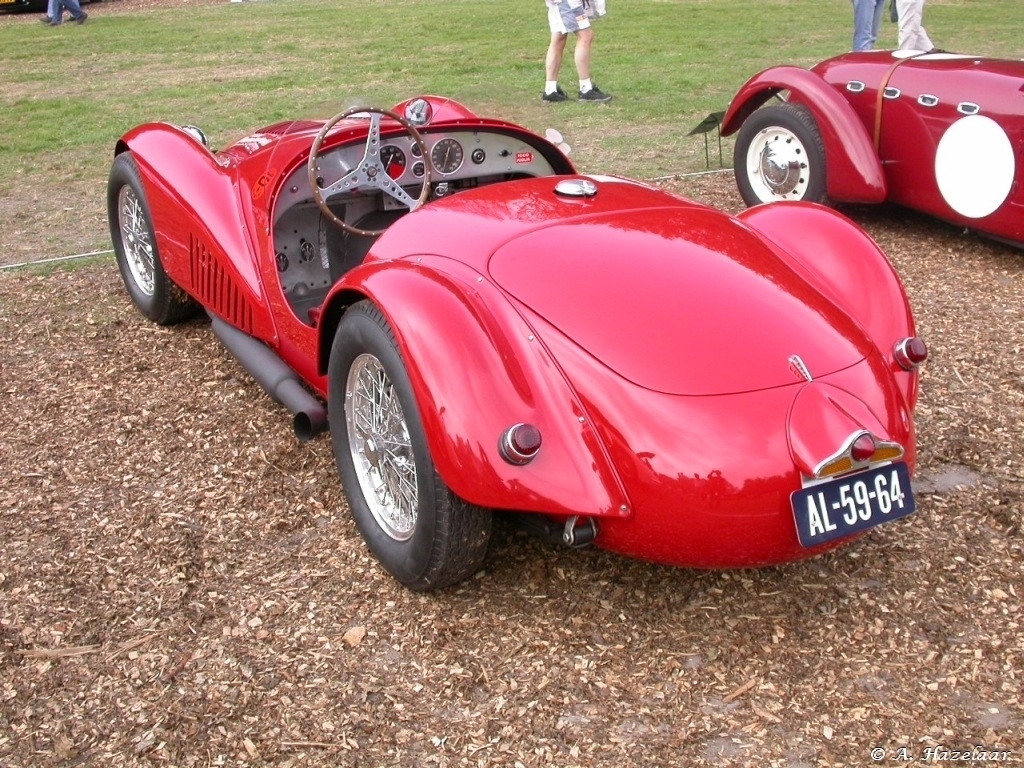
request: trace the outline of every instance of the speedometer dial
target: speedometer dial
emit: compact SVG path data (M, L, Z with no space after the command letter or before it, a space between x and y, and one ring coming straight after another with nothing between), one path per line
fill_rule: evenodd
M453 138L443 138L435 144L431 152L431 160L434 170L443 175L452 174L460 168L463 162L464 154L461 144Z
M407 162L406 157L402 150L398 147L393 145L386 145L380 148L380 161L383 166L390 177L395 180L399 179L405 171Z

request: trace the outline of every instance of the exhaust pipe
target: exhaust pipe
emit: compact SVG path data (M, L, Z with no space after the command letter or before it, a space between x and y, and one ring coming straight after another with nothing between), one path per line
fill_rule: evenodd
M212 330L226 348L267 393L273 399L286 407L293 416L293 429L300 442L306 442L327 429L327 413L322 403L306 390L295 373L268 347L257 339L231 326L219 318L211 315Z

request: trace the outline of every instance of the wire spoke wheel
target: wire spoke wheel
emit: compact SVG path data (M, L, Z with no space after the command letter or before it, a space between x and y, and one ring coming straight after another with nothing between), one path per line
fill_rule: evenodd
M480 568L486 555L491 527L492 512L464 501L449 489L437 470L412 384L393 330L379 309L366 299L347 308L336 331L328 365L328 415L334 453L348 505L359 532L382 566L397 580L410 589L422 591L444 587L465 579Z
M201 306L169 278L162 264L155 234L157 227L147 200L141 173L130 150L116 156L110 170L107 188L107 205L108 223L120 275L131 300L146 318L161 325L167 325L187 319L201 310Z
M149 296L153 295L155 287L154 250L149 236L148 223L140 201L132 188L126 185L119 191L117 207L121 234L121 243L124 250L126 264L140 291Z
M416 463L408 427L402 407L392 384L379 360L369 353L358 356L351 366L346 387L345 416L348 427L349 445L358 481L371 513L384 532L397 541L407 541L412 535L416 525L418 500Z

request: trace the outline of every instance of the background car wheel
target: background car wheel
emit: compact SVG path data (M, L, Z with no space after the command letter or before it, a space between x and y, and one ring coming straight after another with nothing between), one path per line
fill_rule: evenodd
M748 206L784 200L802 200L820 203L826 203L826 170L824 145L813 115L803 106L787 104L767 107L755 111L744 123L737 137L734 150L734 170L740 194Z
M392 576L408 588L423 591L453 584L476 572L484 560L490 536L491 512L465 503L449 490L435 470L408 376L390 327L378 309L368 302L359 302L345 313L334 339L329 365L329 417L332 442L345 493L359 531L375 556Z
M152 225L152 219L138 169L131 153L126 152L116 156L109 175L107 196L108 218L112 241L122 279L133 302L145 317L161 325L168 325L191 317L199 311L200 306L168 278L160 261Z

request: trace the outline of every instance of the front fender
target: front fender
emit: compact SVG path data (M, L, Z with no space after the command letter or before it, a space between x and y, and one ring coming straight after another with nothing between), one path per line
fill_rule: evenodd
M789 91L789 102L806 106L814 117L824 142L827 166L827 194L832 200L862 203L881 203L887 197L887 185L881 163L870 135L849 103L817 74L798 67L780 66L763 71L746 82L731 102L723 119L721 131L724 136L737 131L748 117L769 99L782 91Z
M902 369L893 357L894 343L916 334L910 304L899 276L880 248L861 228L841 214L820 205L803 202L780 202L746 209L737 217L773 245L777 253L838 306L842 308L862 326L885 358L889 370L898 382L910 408L917 402L918 374Z
M382 311L391 326L414 391L433 460L444 483L461 498L479 506L559 515L624 516L630 508L623 488L583 406L545 345L497 287L468 267L445 258L426 256L412 260L369 263L350 272L333 294L321 328L321 366L325 368L330 347L344 305L366 297ZM498 449L500 436L511 424L529 422L540 429L543 441L539 455L526 466L514 466L501 459Z
M202 144L182 129L168 123L150 123L135 128L120 139L116 152L130 150L139 169L153 219L153 226L161 262L170 279L200 302L203 306L249 334L266 341L276 340L276 333L268 311L256 261L256 248L251 238L254 228L250 213L251 205L242 205L242 195L248 193Z

